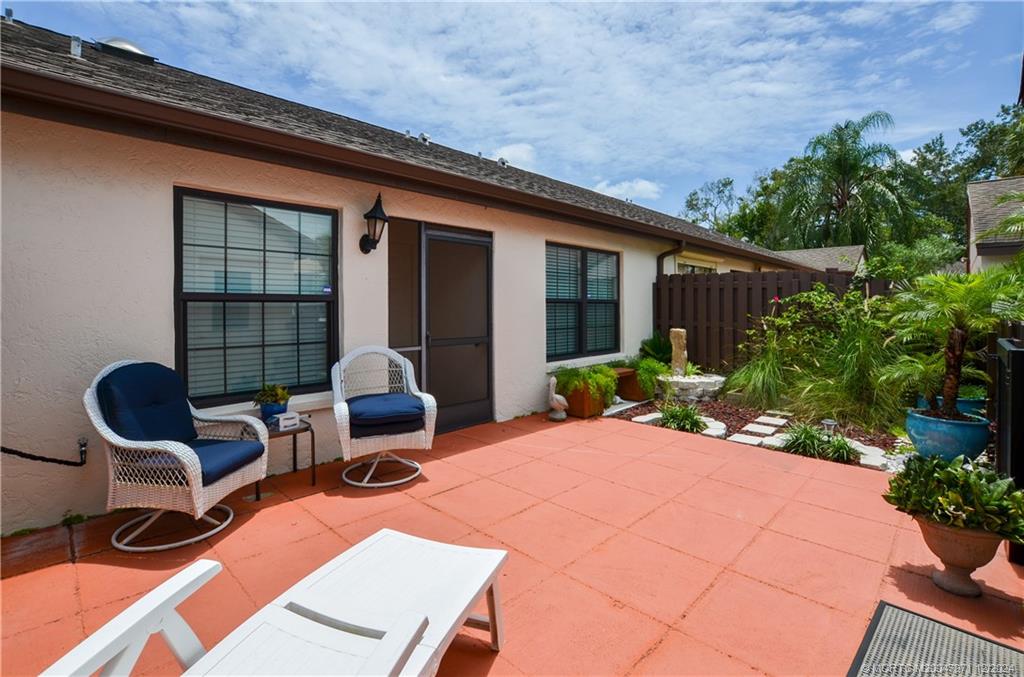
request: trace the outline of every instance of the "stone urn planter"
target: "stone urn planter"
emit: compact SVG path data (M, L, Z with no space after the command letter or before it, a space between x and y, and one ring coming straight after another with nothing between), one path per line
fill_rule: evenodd
M983 530L958 528L944 525L920 516L914 516L927 546L942 562L945 568L932 574L933 582L943 590L961 596L976 597L981 595L981 589L971 577L971 573L989 563L994 557L1003 537Z

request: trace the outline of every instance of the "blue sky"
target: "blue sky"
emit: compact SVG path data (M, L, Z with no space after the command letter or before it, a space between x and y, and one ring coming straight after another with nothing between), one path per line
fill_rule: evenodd
M1024 3L590 4L96 3L7 3L18 19L89 39L118 35L132 39L163 62L402 131L427 132L438 143L509 160L512 164L677 214L688 191L708 180L730 175L744 188L756 172L776 166L801 150L810 136L835 122L881 108L893 114L897 126L883 138L905 152L940 132L955 141L958 128L976 119L993 117L1001 104L1014 102L1020 82Z

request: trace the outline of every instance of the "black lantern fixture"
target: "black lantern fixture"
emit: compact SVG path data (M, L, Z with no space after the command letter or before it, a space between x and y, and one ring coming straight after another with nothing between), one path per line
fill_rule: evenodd
M374 250L382 237L385 227L388 222L388 217L383 208L380 193L379 193L372 208L364 214L364 218L367 224L367 233L361 237L359 245L362 252L367 254Z

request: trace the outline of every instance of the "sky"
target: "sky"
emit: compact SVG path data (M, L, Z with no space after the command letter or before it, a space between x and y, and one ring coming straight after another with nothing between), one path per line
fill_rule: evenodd
M1024 33L1024 2L889 3L463 4L5 2L19 20L90 39L125 36L165 63L400 131L427 132L435 142L492 158L673 214L679 213L687 193L706 181L730 175L742 190L756 175L801 152L810 137L836 123L880 108L895 117L895 128L879 137L909 157L910 150L942 132L951 143L959 138L958 129L975 120L994 117L1001 104L1013 103L1019 90Z

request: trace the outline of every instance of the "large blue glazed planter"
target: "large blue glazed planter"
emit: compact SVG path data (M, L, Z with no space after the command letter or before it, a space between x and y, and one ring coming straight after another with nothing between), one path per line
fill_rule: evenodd
M972 420L968 421L955 421L936 418L924 415L915 410L908 410L906 425L907 434L919 454L926 457L939 456L948 461L962 455L973 460L985 450L989 439L989 421L979 416L967 414Z
M262 403L260 406L260 411L261 419L265 422L272 417L286 412L289 404L286 402L282 404L274 403Z
M986 410L987 398L957 398L957 410L965 414L983 416ZM928 409L928 404L925 398L919 395L917 401L917 409ZM943 399L941 396L937 398L940 408L942 405Z

